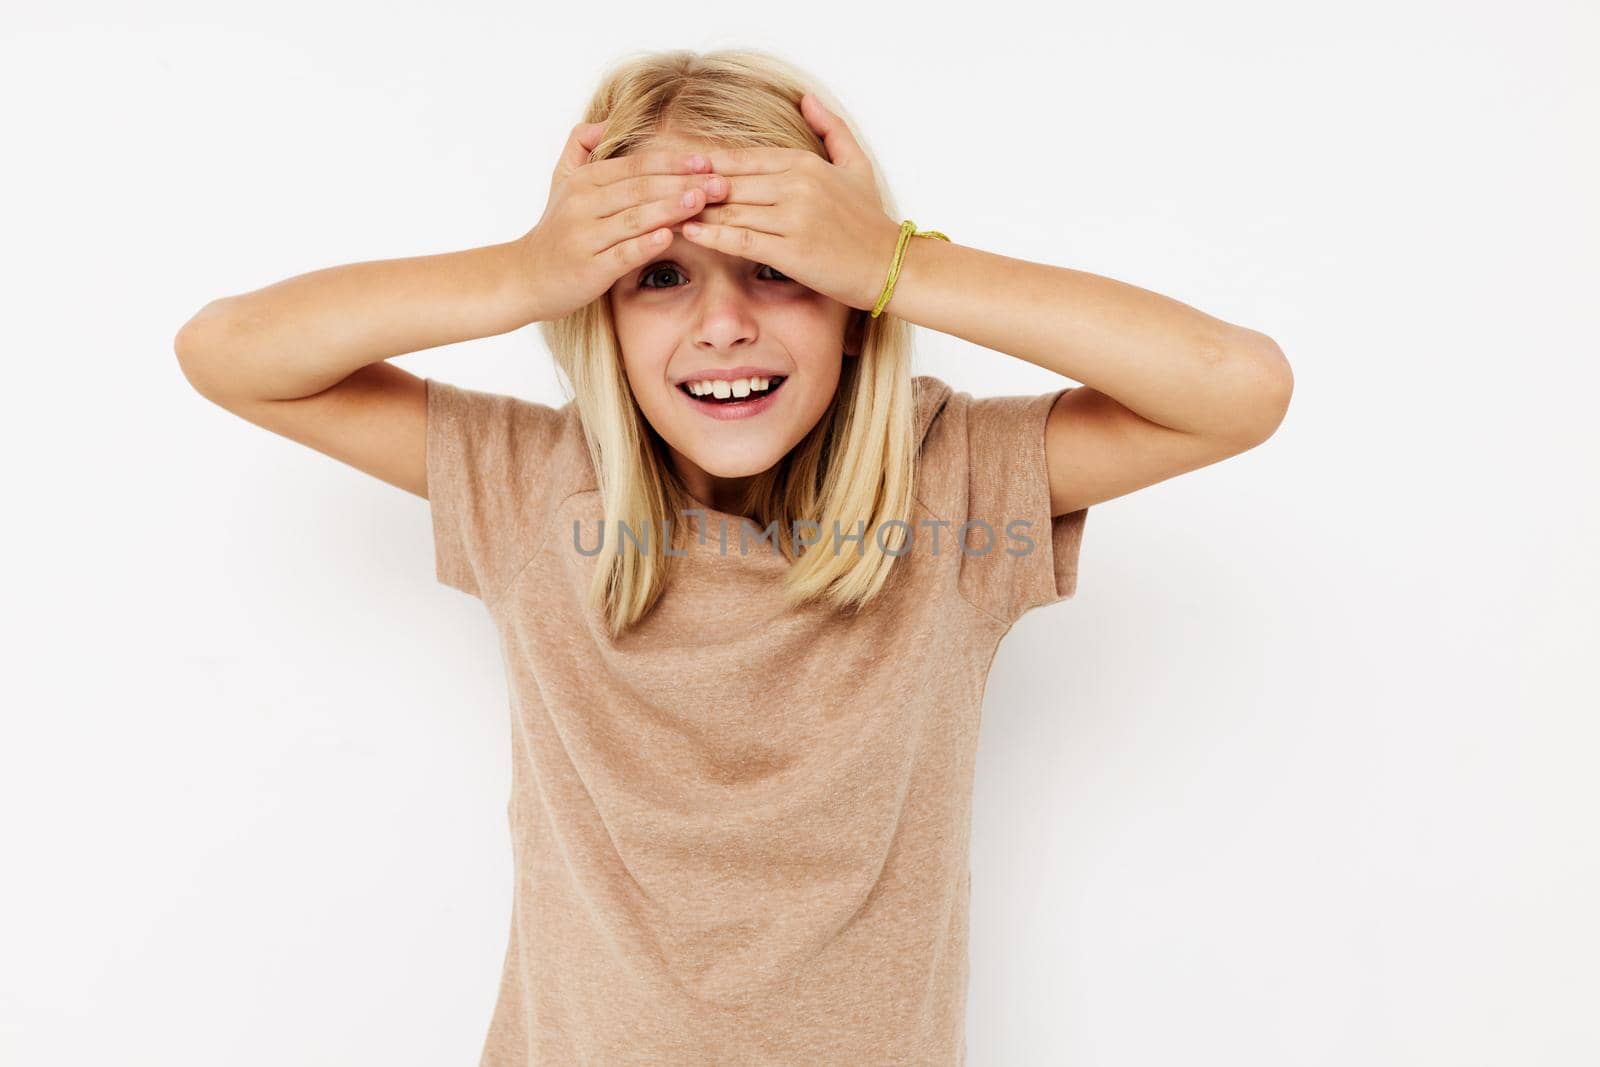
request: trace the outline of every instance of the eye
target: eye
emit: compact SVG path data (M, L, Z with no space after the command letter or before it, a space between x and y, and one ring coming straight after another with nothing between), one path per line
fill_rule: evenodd
M655 264L646 269L640 277L640 288L669 288L674 286L668 285L664 286L647 284L650 280L663 272L670 274L678 273L679 269L675 264L664 262Z
M663 261L646 268L639 278L639 287L644 289L655 288L676 288L677 284L649 284L665 272L669 276L681 274L681 270L676 264L669 261ZM760 264L758 269L768 271L777 277L766 280L793 283L792 279L768 265Z

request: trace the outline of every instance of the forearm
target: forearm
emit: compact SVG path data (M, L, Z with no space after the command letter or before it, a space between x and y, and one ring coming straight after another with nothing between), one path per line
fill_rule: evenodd
M1289 388L1288 366L1276 344L1261 333L1225 322L1171 298L1099 275L1006 257L935 239L911 238L887 313L1030 362L1103 392L1148 420L1180 431L1235 436L1253 424L1275 425Z
M310 396L338 383L362 367L397 355L514 330L537 319L527 281L519 268L518 241L441 254L352 263L298 275L251 292L221 298L204 307L180 330L174 345L186 375L200 391L212 396L286 399Z

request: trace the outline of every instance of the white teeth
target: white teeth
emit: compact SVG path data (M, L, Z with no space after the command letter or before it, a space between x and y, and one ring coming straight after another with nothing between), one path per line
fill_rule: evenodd
M731 397L744 397L754 392L762 392L769 389L771 379L757 376L732 380L708 380L694 381L687 383L690 392L697 396L711 395L722 400Z

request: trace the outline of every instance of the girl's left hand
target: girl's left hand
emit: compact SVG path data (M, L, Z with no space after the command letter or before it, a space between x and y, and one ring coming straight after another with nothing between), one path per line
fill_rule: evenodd
M683 223L683 236L698 245L769 266L814 291L857 309L871 310L882 291L899 237L900 225L884 213L879 201L873 169L844 122L824 107L813 93L802 96L800 111L823 140L829 159L801 149L755 148L703 151L711 165L705 173L722 175L729 183L726 197Z

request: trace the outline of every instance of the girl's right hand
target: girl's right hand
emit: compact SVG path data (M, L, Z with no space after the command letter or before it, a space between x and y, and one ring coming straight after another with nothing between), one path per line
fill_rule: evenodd
M658 149L589 163L588 155L604 136L606 122L578 124L569 136L553 175L549 201L540 222L517 242L518 266L531 304L538 309L533 321L558 320L601 296L624 274L647 263L670 246L674 236L670 229L699 213L709 200L725 196L729 183L721 179L722 194L708 195L709 163L693 168L687 151ZM691 193L692 203L682 203L684 194Z

